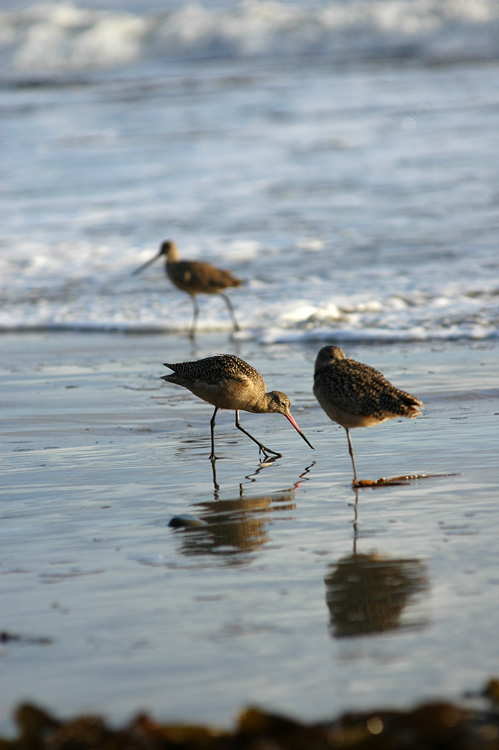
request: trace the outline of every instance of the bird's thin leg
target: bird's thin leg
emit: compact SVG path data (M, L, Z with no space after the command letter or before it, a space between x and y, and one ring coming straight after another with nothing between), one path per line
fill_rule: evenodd
M240 430L246 435L254 442L258 445L259 449L266 455L271 454L277 457L281 457L282 454L279 453L267 448L241 426L239 419L239 410L235 410L235 416L236 414L235 421L236 427Z
M199 313L199 306L195 295L190 295L193 303L194 313L190 331L189 332L189 336L192 340L194 338L196 329L197 321Z
M353 446L351 441L349 429L345 428L346 430L348 441L349 448L349 452L351 457L354 473L354 477L353 484L356 485L358 480L357 479L357 475L355 463Z
M220 296L222 296L225 301L233 322L234 331L240 331L240 328L236 318L234 309L231 301L229 297L220 291Z
M214 431L216 415L218 410L218 406L217 408L216 406L212 417L210 421L211 435L211 450L210 459L213 463L216 460L214 442Z

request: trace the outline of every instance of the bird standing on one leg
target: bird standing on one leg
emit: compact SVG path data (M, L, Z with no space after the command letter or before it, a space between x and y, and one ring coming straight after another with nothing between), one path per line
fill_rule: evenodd
M349 430L356 427L368 427L399 416L414 418L418 416L423 405L418 398L393 386L382 373L372 367L347 358L340 347L326 346L321 349L316 358L314 378L314 394L327 415L346 430L354 474L353 484L357 486L358 482L353 448Z
M251 365L233 355L223 354L202 359L197 361L171 364L165 363L174 373L161 377L166 381L185 387L198 397L216 407L210 422L211 432L211 447L210 460L215 461L214 434L215 420L218 409L227 409L235 411L235 426L256 443L267 459L269 454L279 457L280 453L266 447L242 427L239 420L239 410L257 413L279 413L284 415L308 445L314 449L298 426L290 412L290 401L287 395L278 391L266 392L266 386L262 377Z
M196 296L198 294L218 294L224 299L232 319L234 331L240 330L231 301L223 291L230 287L241 287L244 281L236 277L228 270L218 268L203 261L179 261L178 250L175 242L168 240L163 242L158 253L151 259L134 271L133 275L137 274L153 263L163 255L166 257L165 272L172 283L180 290L189 294L193 302L194 314L189 334L190 338L194 338L199 312L199 307Z

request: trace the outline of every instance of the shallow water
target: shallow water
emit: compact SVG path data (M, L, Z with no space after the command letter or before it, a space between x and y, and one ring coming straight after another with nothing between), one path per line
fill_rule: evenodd
M215 334L200 338L195 349L184 337L56 334L2 336L5 465L2 507L2 549L3 629L28 639L1 645L4 684L10 686L2 706L1 727L5 732L12 707L26 698L66 715L95 710L118 722L144 707L161 719L205 721L228 724L243 705L254 703L309 719L321 718L341 710L386 704L406 706L431 697L461 698L463 690L482 684L497 664L497 389L495 344L414 344L407 348L356 346L347 354L378 367L394 382L423 398L425 416L352 432L360 477L366 478L419 472L435 476L400 486L360 490L356 504L345 433L326 419L310 392L317 346L285 345L263 348L252 341L238 346ZM242 415L242 424L271 447L282 450L283 458L260 467L257 448L234 428L232 415L222 412L217 421L217 491L208 458L211 408L181 389L158 381L166 351L185 359L234 348L264 374L268 386L281 388L290 395L296 420L316 448L313 453L280 415ZM193 529L170 529L171 517L190 514L205 522Z

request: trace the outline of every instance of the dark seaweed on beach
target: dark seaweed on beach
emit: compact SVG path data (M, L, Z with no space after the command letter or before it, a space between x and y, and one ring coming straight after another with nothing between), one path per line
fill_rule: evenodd
M16 711L16 720L20 731L18 739L10 740L0 738L0 750L257 750L330 750L334 748L348 748L352 750L493 750L499 749L499 680L492 679L478 697L486 704L479 709L471 709L445 702L428 703L410 711L385 710L345 714L335 721L307 724L256 708L249 708L242 712L233 731L193 725L160 724L144 713L138 716L123 729L111 729L102 718L95 716L82 716L67 722L61 722L39 708L28 704L21 705Z

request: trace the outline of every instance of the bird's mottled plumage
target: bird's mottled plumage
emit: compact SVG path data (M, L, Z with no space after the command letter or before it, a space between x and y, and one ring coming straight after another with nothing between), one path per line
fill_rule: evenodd
M330 418L346 429L354 471L354 482L358 481L349 430L356 427L368 427L392 418L402 417L413 418L417 417L423 404L418 398L393 386L382 373L370 366L345 357L343 350L335 346L326 346L321 349L316 358L314 378L314 393L319 403Z
M412 395L393 386L382 373L370 366L345 357L343 350L339 347L329 346L322 348L316 359L314 379L314 394L326 413L341 425L349 428L372 425L399 416L413 418L419 415L422 402Z
M165 270L168 277L177 288L187 293L192 294L204 293L209 294L218 294L225 289L231 287L238 287L242 285L242 280L234 276L230 271L218 268L204 261L183 261L179 260L178 248L172 240L166 240L160 247L159 256L166 255Z
M165 256L165 272L172 283L180 290L189 294L193 302L194 315L190 331L191 339L194 335L199 311L196 294L218 294L223 297L227 306L232 319L234 330L240 330L237 322L232 304L229 298L224 293L224 289L242 286L243 280L234 276L229 270L218 268L204 261L183 261L179 259L178 249L174 241L166 240L161 244L159 252L151 259L134 271L134 275L139 273L162 256Z
M281 455L265 447L245 430L239 424L239 410L257 413L279 413L284 415L307 443L310 444L296 423L290 412L290 401L287 395L279 391L267 392L265 382L257 370L243 360L231 354L222 354L192 362L174 363L163 363L174 372L162 377L165 381L185 387L198 397L216 407L211 422L212 451L210 457L214 461L214 431L215 417L218 409L226 409L236 411L236 426L253 440L265 454Z

